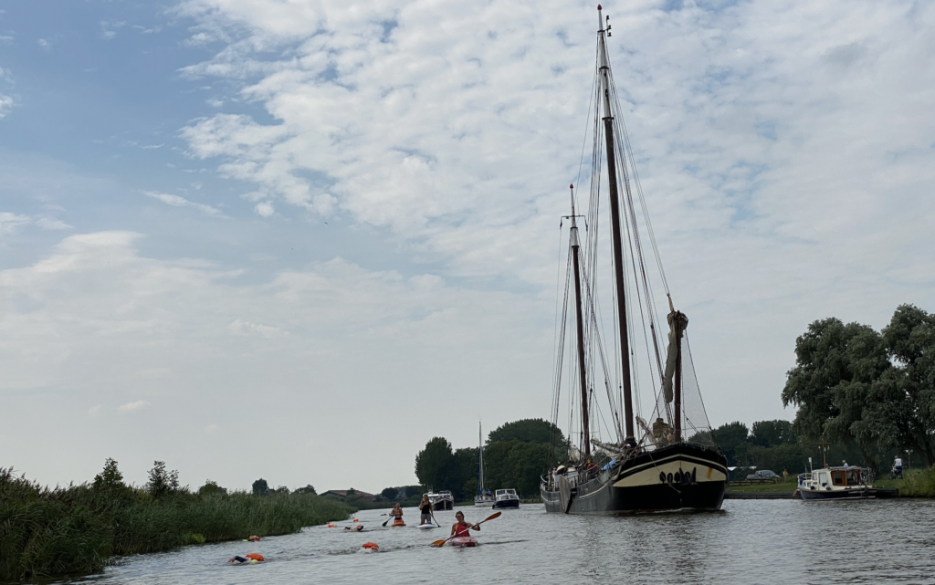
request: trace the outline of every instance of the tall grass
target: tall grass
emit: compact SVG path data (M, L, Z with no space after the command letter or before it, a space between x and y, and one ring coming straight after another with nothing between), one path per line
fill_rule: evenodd
M83 484L51 489L14 475L12 469L0 469L0 581L32 579L102 571L112 556L166 551L187 544L242 539L249 535L265 536L298 532L302 527L345 518L354 509L342 503L308 494L274 494L259 496L245 493L197 495L184 490L155 499L142 490L120 484L105 486Z
M899 496L916 497L935 497L935 466L921 470L904 470L904 484L899 488Z

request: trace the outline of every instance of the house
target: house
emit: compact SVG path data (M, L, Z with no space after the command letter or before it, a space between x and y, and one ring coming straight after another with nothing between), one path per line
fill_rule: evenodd
M322 497L330 497L342 500L352 497L366 501L374 501L377 496L363 491L352 488L347 490L329 490L321 494Z

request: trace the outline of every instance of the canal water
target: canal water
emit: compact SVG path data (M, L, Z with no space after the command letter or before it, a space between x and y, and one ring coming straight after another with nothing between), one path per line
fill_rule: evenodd
M381 528L383 510L363 511L356 515L367 531L350 533L342 529L355 523L338 521L336 528L311 527L299 534L267 538L258 543L236 542L187 547L177 552L129 557L100 575L78 579L78 583L144 585L155 584L391 584L554 584L585 583L648 584L755 584L918 583L935 584L935 500L894 500L814 503L795 500L726 500L722 512L698 514L659 514L630 517L588 517L545 514L542 505L524 505L518 510L508 510L473 533L480 543L476 548L431 548L430 542L446 537L454 518L454 511L436 513L444 529L419 530L417 509L404 509L408 527ZM263 554L268 561L259 565L227 566L227 558L252 552ZM462 507L468 521L476 522L494 513L489 508ZM361 547L366 541L379 544L379 552L367 552Z

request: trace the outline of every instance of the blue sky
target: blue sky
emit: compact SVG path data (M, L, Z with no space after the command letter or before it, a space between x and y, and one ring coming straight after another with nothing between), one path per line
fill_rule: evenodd
M0 15L0 332L1 462L47 483L88 479L112 456L134 482L159 458L195 487L208 478L238 488L262 475L274 485L375 489L414 482L413 455L434 435L446 436L457 446L474 445L477 419L488 429L517 418L548 417L557 263L559 215L567 214L567 184L577 180L594 55L594 6L585 3L372 1L184 0L161 3L90 1L5 4ZM614 27L609 52L675 302L690 315L696 367L712 424L794 417L778 400L797 337L811 321L831 316L881 327L903 301L933 311L935 145L933 8L924 2L706 3L648 0L604 7ZM367 467L346 460L369 451L376 457Z

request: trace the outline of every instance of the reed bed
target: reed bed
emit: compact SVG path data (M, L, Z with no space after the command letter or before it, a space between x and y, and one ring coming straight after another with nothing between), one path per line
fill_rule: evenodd
M904 479L902 484L899 488L899 495L909 497L935 497L935 466L926 469L918 470L917 469L905 470L903 475Z
M242 539L250 535L267 536L298 532L303 527L346 518L354 509L342 503L308 494L272 494L260 496L242 492L199 495L182 489L157 499L144 490L120 484L103 487L90 484L72 485L50 489L13 474L12 469L0 469L0 581L25 580L100 572L115 555L162 552L184 545Z

